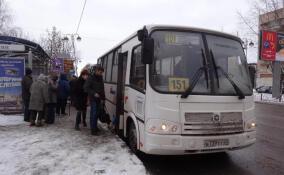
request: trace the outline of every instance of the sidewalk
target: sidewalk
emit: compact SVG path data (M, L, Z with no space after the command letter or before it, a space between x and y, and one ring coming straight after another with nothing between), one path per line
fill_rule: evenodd
M74 131L74 125L75 111L73 115L60 118L56 118L56 123L53 125L46 125L40 128L36 127L30 127L28 123L22 121L24 116L5 116L0 114L0 174L10 175L15 174L38 174L43 175L48 174L69 175L82 174L86 175L93 174L107 174L111 175L130 174L141 175L146 174L146 171L142 163L129 149L126 144L108 130L106 126L101 126L102 132L99 136L94 136L90 135L90 129L81 127L81 131Z

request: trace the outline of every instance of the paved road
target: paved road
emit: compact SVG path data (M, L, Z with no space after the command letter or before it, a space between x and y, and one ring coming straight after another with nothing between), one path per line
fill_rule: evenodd
M168 175L172 174L179 175L187 174L214 175L273 175L284 174L284 106L263 104L255 104L255 113L257 117L257 141L253 146L240 150L224 153L201 155L179 156L149 156L145 158L141 158L149 173L153 175L159 174Z

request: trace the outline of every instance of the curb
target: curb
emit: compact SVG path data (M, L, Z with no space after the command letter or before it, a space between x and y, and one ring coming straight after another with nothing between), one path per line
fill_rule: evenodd
M284 106L284 103L282 102L276 102L262 101L255 101L255 103L265 104L276 105Z

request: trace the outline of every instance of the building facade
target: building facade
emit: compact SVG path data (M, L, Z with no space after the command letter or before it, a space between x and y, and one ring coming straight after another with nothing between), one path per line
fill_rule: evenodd
M259 16L259 30L268 30L280 33L284 33L284 8L282 8L275 11L263 14ZM272 86L273 76L273 66L272 61L258 59L257 64L256 84L256 88L264 85L267 86ZM284 67L284 61L281 66L282 68L282 75L283 77ZM260 50L259 48L259 52L258 55L260 55ZM259 46L260 48L260 43L259 42Z

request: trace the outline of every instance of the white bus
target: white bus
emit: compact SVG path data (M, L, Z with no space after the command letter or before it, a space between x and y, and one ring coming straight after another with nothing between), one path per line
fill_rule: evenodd
M253 92L249 75L247 62L240 38L232 35L210 30L187 27L154 25L156 26L146 26L122 42L98 59L98 63L104 67L105 71L104 75L106 98L106 107L111 119L115 118L116 124L116 132L127 141L131 149L135 152L140 151L147 154L168 155L177 155L201 153L219 152L243 148L253 144L256 139Z

